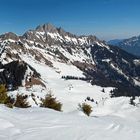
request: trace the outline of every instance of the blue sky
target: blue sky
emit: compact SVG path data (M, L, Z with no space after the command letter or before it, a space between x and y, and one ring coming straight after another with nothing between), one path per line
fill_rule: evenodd
M107 40L117 38L127 38L136 35L140 35L140 0L0 0L0 34L11 31L21 35L22 34L29 29L34 29L37 25L46 23L48 22L53 24L56 26L60 27L60 26L66 30L79 35L84 34L91 34L95 35L100 38Z

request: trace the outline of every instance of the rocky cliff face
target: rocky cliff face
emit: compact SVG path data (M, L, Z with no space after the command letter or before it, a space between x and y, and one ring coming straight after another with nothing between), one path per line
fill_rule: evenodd
M100 40L96 37L92 35L88 36L77 36L65 31L61 28L57 28L50 24L39 25L35 30L30 30L26 32L23 36L18 36L12 33L8 33L0 36L0 49L1 65L0 70L5 69L4 66L13 63L13 61L19 61L26 62L26 66L31 65L33 60L36 63L44 64L50 67L58 72L57 70L56 63L71 65L76 67L82 71L87 80L93 84L109 87L107 86L117 87L115 88L119 90L119 94L118 92L114 94L115 96L120 95L132 96L133 95L140 95L140 60L139 58L128 53L124 51L119 48L108 45L104 42ZM25 76L26 70L23 72L21 80L25 79L24 74ZM13 75L13 72L10 76L17 75L17 71L15 71ZM17 62L16 66L12 64L13 65L9 67L15 67L19 64ZM73 76L73 72L69 75L63 75L66 76ZM4 80L1 80L1 83L5 83ZM2 76L4 74L1 74L0 78L3 79ZM33 70L30 71L35 71L35 66ZM21 84L15 85L17 86L22 85Z

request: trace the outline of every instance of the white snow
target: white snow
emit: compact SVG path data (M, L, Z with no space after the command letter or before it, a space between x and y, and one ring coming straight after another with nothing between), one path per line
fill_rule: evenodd
M15 40L11 39L9 39L7 40L13 43L15 43Z
M80 44L80 45L87 44L88 44L87 39L87 37L80 37L82 38L78 38L78 40Z
M140 80L133 79L133 80L135 84L135 85L140 86Z
M61 36L57 33L52 33L48 32L47 34L52 38L56 39L57 40L63 40L62 36Z
M77 68L78 67L71 65L73 64L68 64L57 62L53 62L53 66L55 67L58 72L61 72L59 73L63 76L67 76L67 75L71 76L84 77L83 74L84 73Z
M101 140L117 140L121 139L126 140L140 140L140 118L139 120L140 114L140 108L136 108L127 104L127 99L123 98L119 98L117 99L111 99L105 103L104 107L93 108L93 114L89 117L85 116L83 113L77 110L77 111L66 113L54 111L49 109L41 108L18 109L18 108L11 109L7 108L0 104L0 139L3 140L49 140L94 140L92 139Z
M38 32L35 32L40 36L44 36L45 32L44 31L40 32L42 31Z

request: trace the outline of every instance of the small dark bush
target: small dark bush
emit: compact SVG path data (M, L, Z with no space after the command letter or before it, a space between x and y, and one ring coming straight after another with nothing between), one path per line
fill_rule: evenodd
M134 96L130 98L130 104L134 106L136 105L135 101L134 103L135 97L136 96Z
M89 96L86 98L89 102L90 101L90 97Z
M106 93L105 92L104 88L103 87L102 92Z
M59 101L57 101L55 97L54 98L52 94L47 94L45 98L46 99L41 99L42 103L41 102L41 107L49 108L53 109L57 111L61 111L62 105Z
M29 103L27 101L27 97L29 96L25 95L21 95L17 94L16 99L14 105L15 107L22 108L26 108L30 107Z
M5 104L7 107L12 108L13 108L14 99L9 96L8 97L7 91L5 87L5 85L0 85L0 104Z
M0 85L0 104L5 104L7 102L8 94L7 96L7 91L5 87L5 85Z
M90 115L92 111L92 107L89 105L85 103L81 103L83 104L79 104L79 108L88 116L90 116Z

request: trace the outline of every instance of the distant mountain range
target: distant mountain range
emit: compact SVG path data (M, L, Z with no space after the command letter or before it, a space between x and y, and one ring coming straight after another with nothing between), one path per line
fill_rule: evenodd
M124 39L112 39L114 40L109 40L107 43L110 45L114 45L118 46L118 45L121 41L122 43Z
M124 39L120 40L122 39L117 39L108 41L108 44L114 45L119 47L123 49L128 52L138 56L140 56L140 36L136 36L128 39Z
M55 71L55 73L59 73L61 78L68 79L83 80L89 82L93 85L98 85L104 87L114 87L117 91L114 92L113 96L129 96L140 95L140 59L137 57L117 47L110 45L100 40L95 36L92 35L88 36L77 36L71 33L67 32L61 28L58 28L50 24L39 25L35 30L28 30L23 36L18 36L13 33L7 33L0 36L0 60L1 58L0 67L0 84L6 84L9 90L11 89L15 89L20 86L30 86L35 84L46 85L47 87L47 82L43 82L48 78L43 79L40 68L43 64L48 68ZM63 65L69 67L67 66L71 66L71 72L63 74L60 72L64 69ZM82 77L74 76L75 69L78 69L83 75ZM125 43L130 41L124 40ZM69 72L69 69L65 70ZM137 41L137 38L134 39ZM40 65L40 67L37 66Z

